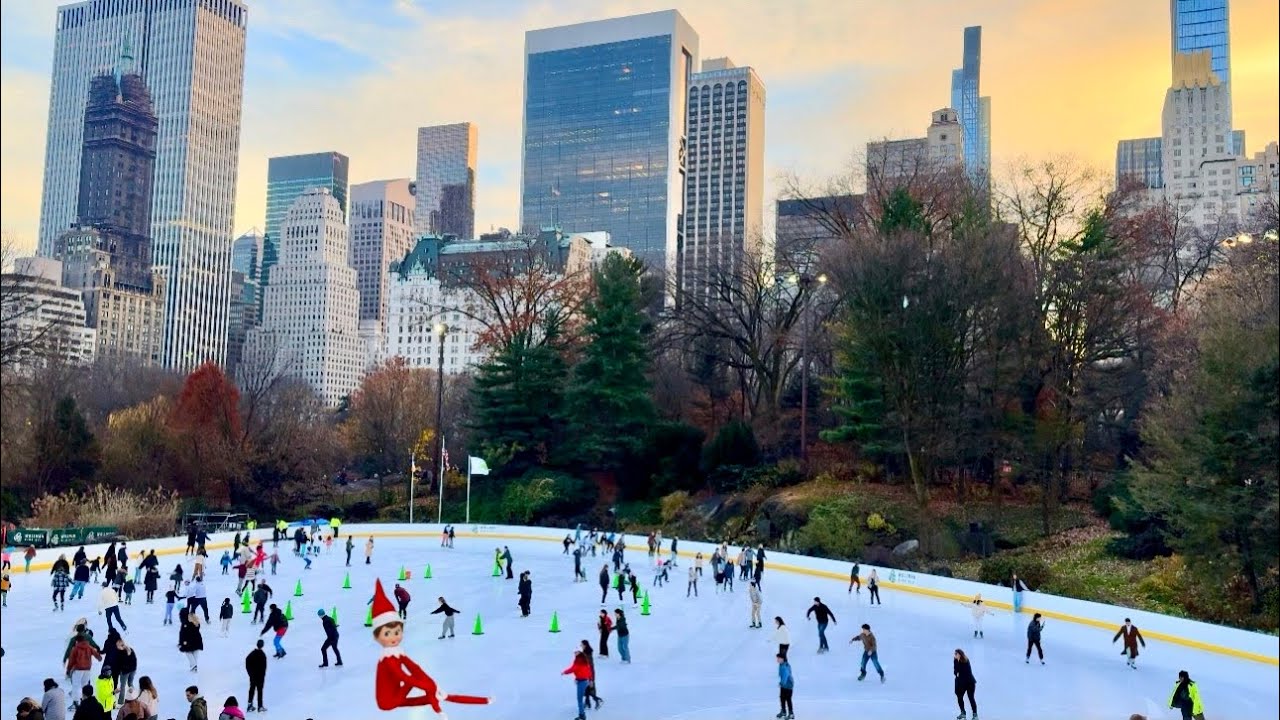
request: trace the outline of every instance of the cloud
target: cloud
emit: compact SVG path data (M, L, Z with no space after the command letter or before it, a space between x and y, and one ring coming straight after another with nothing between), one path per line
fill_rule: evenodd
M757 70L766 86L766 204L771 206L783 172L819 179L840 173L870 139L922 135L931 111L949 104L950 70L960 64L963 26L983 25L983 93L993 96L993 159L998 167L1019 157L1069 153L1103 169L1111 167L1116 139L1157 134L1169 74L1167 3L1099 0L972 0L968 2L841 0L675 3L699 34L702 57L728 56ZM335 149L351 157L351 182L415 175L416 127L469 120L479 127L477 228L518 223L524 31L666 8L671 0L495 0L483 3L434 0L272 0L251 5L236 228L262 226L267 157ZM4 227L35 235L49 77L16 74L7 52L4 59ZM1277 136L1280 76L1276 2L1236 0L1232 6L1236 125L1248 131L1252 149ZM23 15L39 18L39 31L52 35L52 13L44 11ZM50 40L45 56L22 67L49 67ZM17 0L4 2L5 26Z

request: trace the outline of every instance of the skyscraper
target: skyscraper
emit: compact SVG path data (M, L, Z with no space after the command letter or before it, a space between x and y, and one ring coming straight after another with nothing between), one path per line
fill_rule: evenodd
M329 406L335 406L356 388L362 369L360 341L358 335L359 295L355 272L348 263L348 235L345 212L334 196L326 188L315 188L300 194L279 224L279 258L271 282L264 290L264 311L261 325L248 331L243 359L255 367L271 366L281 373L307 381Z
M264 288L270 284L270 269L278 262L280 242L280 225L296 199L312 188L325 188L338 204L345 218L348 207L348 186L349 158L341 153L331 151L308 154L276 157L268 159L268 168L265 227L259 280L260 286Z
M698 36L679 13L672 10L526 32L521 221L527 231L554 224L569 232L607 230L615 245L628 248L652 267L674 274L683 226L688 87L698 59Z
M704 61L701 72L692 74L688 91L688 119L687 176L685 185L683 239L679 254L680 287L686 292L692 290L708 271L729 270L743 261L745 255L761 252L763 216L763 168L765 105L765 87L751 67L736 67L727 57Z
M154 282L152 265L151 216L158 123L146 83L134 70L132 51L126 41L114 71L96 75L90 83L84 119L76 226L58 238L55 253L62 261L62 285L81 292L88 326L96 329L99 356L129 356L148 365L161 360L164 315L162 284Z
M232 245L232 286L228 332L228 345L225 369L228 375L235 377L239 369L248 330L257 324L261 302L260 286L258 281L262 240L261 234L255 228L237 238Z
M137 72L150 88L158 125L151 218L152 261L164 284L166 302L162 360L169 367L186 370L206 360L222 361L225 353L230 282L230 251L238 162L247 8L242 0L219 0L215 2L123 2L119 0L87 0L58 7L42 200L39 254L54 255L58 236L70 228L76 217L85 113L91 78L111 67L123 40L129 39L134 49Z
M475 230L475 183L477 156L477 127L470 122L418 128L415 226L417 234L453 234L463 239L473 239Z
M1180 54L1189 54L1201 50L1209 50L1211 59L1210 66L1220 83L1227 84L1231 83L1230 70L1229 19L1228 0L1170 0L1171 44L1171 63Z
M351 265L357 271L360 294L359 318L362 322L371 321L380 326L385 319L387 304L388 273L391 262L404 257L414 246L415 199L413 184L407 179L395 179L358 184L351 187L350 238Z
M990 171L991 99L981 95L980 81L981 75L981 26L965 27L962 66L952 71L951 92L951 107L957 112L964 136L964 154L965 168L971 177L984 180Z

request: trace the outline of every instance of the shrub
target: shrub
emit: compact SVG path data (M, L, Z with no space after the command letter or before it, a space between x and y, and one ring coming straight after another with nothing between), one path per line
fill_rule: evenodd
M866 517L866 527L873 532L886 535L893 535L896 531L896 527L890 523L879 513L873 512Z
M979 582L1008 586L1012 575L1016 573L1023 582L1032 589L1037 589L1049 581L1051 574L1049 567L1040 559L1024 554L1003 554L988 558L982 561L979 571Z
M662 523L666 525L673 523L693 505L689 493L682 491L677 491L660 498L660 511Z
M862 552L866 539L862 528L847 503L841 499L817 505L810 513L808 520L794 535L792 541L794 548L803 553L841 559L852 559Z
M371 520L377 516L378 512L378 507L373 501L363 500L347 505L342 518L344 522L365 522Z
M107 488L103 486L97 486L84 493L68 492L58 495L43 495L32 503L31 525L35 527L55 528L97 526L115 526L123 536L134 539L171 535L177 525L181 500L176 492L158 488L142 491Z
M711 473L725 466L753 467L759 463L760 449L752 429L746 422L734 420L721 427L711 442L704 447L702 457L702 466L705 472Z

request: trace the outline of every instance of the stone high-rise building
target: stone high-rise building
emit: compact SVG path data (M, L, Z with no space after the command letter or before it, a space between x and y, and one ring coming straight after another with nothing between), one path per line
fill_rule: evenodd
M959 121L957 113L954 109L946 108L934 111L925 137L900 140L891 140L868 143L866 147L866 176L869 187L877 187L900 182L908 182L917 176L927 176L949 168L965 166L964 145L964 127Z
M237 178L248 8L243 0L86 0L61 6L57 10L38 254L55 256L59 237L73 226L77 217L85 115L91 80L113 66L123 39L130 39L138 73L151 92L158 127L150 221L151 261L163 282L165 305L161 360L166 366L185 371L207 360L222 362L225 358L231 273L230 250Z

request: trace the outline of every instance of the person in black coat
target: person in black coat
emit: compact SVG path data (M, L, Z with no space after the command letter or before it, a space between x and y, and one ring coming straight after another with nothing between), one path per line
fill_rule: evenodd
M158 588L158 583L160 576L158 568L154 566L147 567L144 579L144 589L146 592L146 602L151 605L154 601L154 595ZM155 556L149 556L149 560Z
M327 615L323 609L318 609L317 614L321 620L326 639L321 647L322 657L322 663L319 667L323 668L329 665L327 654L328 649L332 648L335 654L336 660L335 665L339 667L343 665L340 651L338 647L339 634L337 626L333 618Z
M442 625L441 634L438 639L444 639L447 634L450 638L454 637L454 616L460 612L448 604L443 596L438 597L439 607L430 614L444 614L445 618Z
M605 604L609 587L610 579L610 572L607 564L603 565L598 577L600 587L602 591L601 604ZM607 655L608 654L602 651L601 656Z
M94 689L92 685L85 685L82 689L80 700L73 717L73 720L102 720L109 717L105 710L94 694Z
M263 699L263 691L267 666L267 657L263 650L264 641L260 639L256 641L256 648L245 657L245 668L249 680L248 711L266 711ZM256 690L257 705L254 704Z
M523 617L530 616L530 609L532 593L532 584L529 570L521 573L518 587L519 605Z
M963 650L955 649L953 657L954 690L960 713L957 720L964 720L966 716L964 702L964 698L967 694L974 719L978 717L976 702L974 695L976 687L976 680L973 674L970 662Z

